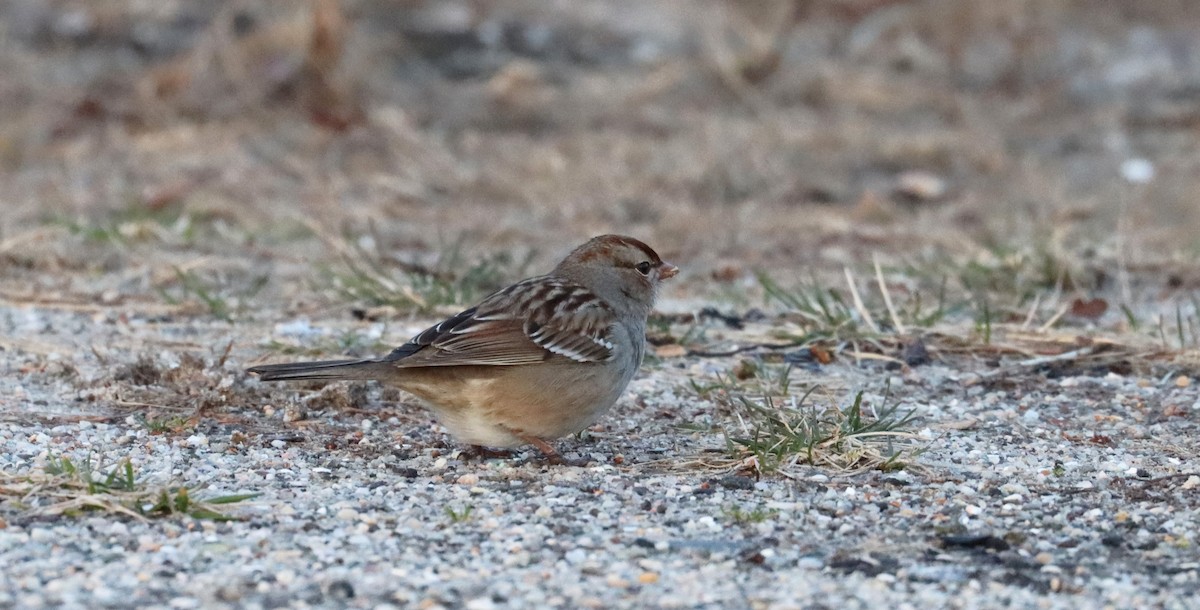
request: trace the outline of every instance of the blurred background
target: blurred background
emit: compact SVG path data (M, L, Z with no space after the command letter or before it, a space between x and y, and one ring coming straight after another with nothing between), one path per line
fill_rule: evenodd
M343 0L188 2L180 0L2 0L0 6L0 254L18 268L39 270L120 268L153 252L289 262L299 265L355 244L390 252L433 252L449 243L554 257L594 233L617 231L637 235L690 266L693 282L730 281L755 268L839 268L883 252L890 258L976 256L1029 247L1098 268L1174 266L1173 283L1199 281L1189 270L1200 245L1200 6L1187 0L996 0L978 3L931 0L612 0Z

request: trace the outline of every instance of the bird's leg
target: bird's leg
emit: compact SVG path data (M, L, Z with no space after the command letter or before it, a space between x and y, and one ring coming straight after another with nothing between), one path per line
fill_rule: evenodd
M565 463L565 459L552 445L537 437L521 435L522 439L542 452L546 459L551 463L561 465Z
M591 460L584 458L577 460L569 460L563 456L550 444L544 440L535 436L529 435L515 429L505 427L508 431L522 440L538 449L549 463L556 465L566 465L582 467L589 464Z

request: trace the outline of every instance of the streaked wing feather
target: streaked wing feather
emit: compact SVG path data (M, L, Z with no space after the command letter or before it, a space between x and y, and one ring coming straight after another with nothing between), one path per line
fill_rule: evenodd
M543 276L522 282L493 295L474 308L466 310L424 331L383 359L400 367L453 366L467 365L506 366L537 363L558 356L581 362L601 362L612 358L614 346L608 334L614 317L608 307L584 288L556 278Z

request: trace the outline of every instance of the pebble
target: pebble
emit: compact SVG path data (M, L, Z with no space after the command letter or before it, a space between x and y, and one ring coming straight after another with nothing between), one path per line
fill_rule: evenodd
M927 172L914 170L901 173L897 176L895 188L896 192L916 200L925 201L932 201L944 197L947 191L946 181L934 174Z
M495 603L491 598L485 597L477 597L479 598L474 598L467 601L464 606L468 610L495 610L497 607Z

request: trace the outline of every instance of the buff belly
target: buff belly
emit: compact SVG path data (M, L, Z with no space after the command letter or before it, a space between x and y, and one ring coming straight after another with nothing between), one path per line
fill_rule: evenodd
M625 376L618 375L612 366L571 363L565 371L549 364L536 367L481 367L442 373L461 374L461 383L444 384L444 379L426 381L418 371L397 385L421 399L453 436L463 443L492 447L509 448L528 444L524 437L552 440L581 431L599 419L619 398L632 376L632 370Z

